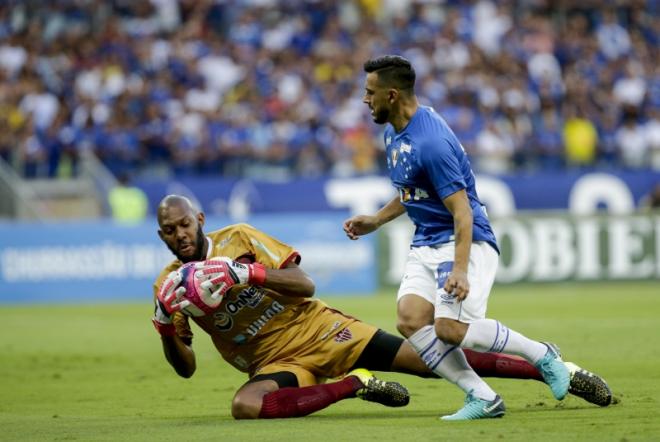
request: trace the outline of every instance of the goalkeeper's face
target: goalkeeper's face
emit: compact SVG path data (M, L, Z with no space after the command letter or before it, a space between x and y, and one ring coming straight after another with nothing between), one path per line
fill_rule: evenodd
M171 252L182 262L185 263L193 261L199 261L205 258L203 252L205 241L205 236L201 225L197 223L197 229L195 237L192 242L177 242L176 245L172 245L168 242L166 243Z
M198 261L204 259L206 239L202 229L203 225L203 216L196 216L190 211L182 214L174 208L164 214L160 220L160 226L159 235L173 254L182 262Z

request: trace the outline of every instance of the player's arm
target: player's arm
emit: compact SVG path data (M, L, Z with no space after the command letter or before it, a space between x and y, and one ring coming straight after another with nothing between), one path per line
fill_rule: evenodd
M461 301L466 298L469 292L469 285L467 277L470 250L472 241L473 216L472 211L466 191L462 189L442 199L443 203L447 209L452 215L454 220L455 252L453 268L451 274L447 279L444 288L447 293L453 293Z
M167 360L181 377L189 378L194 374L196 367L195 356L191 346L191 338L181 338L177 333L176 320L183 329L188 328L187 319L180 316L177 319L177 312L181 307L179 301L185 292L185 288L179 286L181 275L173 270L160 284L155 286L156 294L154 314L152 322L156 330L160 335L164 353Z
M161 303L157 301L154 317L152 321L156 329L160 335L163 349L166 359L175 370L178 375L185 378L189 378L194 374L196 367L196 361L190 338L181 338L176 331L176 327L173 322L173 314L171 315L163 308Z
M284 268L278 269L266 269L266 277L262 286L280 293L286 293L287 296L306 297L312 297L315 292L315 285L311 277L304 272L295 262L289 262Z
M372 232L381 226L403 214L405 209L398 196L390 201L377 212L373 215L358 215L350 218L344 222L343 227L346 234L350 239L355 240L361 236Z
M314 295L315 285L311 278L295 263L291 261L283 268L275 269L267 268L262 263L243 264L226 257L216 257L196 264L197 269L203 273L209 279L201 284L202 288L212 293L211 297L220 299L229 288L236 284L245 284L256 285L270 289L280 293L284 293L288 296L299 297L310 297Z
M161 336L162 345L165 356L167 360L179 376L186 378L190 378L194 373L196 369L196 361L194 352L191 346L185 343L178 335L175 334L171 336Z

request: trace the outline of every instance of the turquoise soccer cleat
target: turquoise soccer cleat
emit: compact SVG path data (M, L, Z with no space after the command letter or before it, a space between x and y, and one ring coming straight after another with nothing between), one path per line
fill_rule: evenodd
M454 414L450 415L442 416L440 420L451 421L471 420L489 418L501 418L505 413L506 408L503 401L499 395L490 401L474 397L471 391L466 397L464 406Z
M549 343L544 343L548 349L545 355L535 365L542 375L543 379L550 388L554 397L558 400L563 400L568 392L571 377L568 369L561 359L557 346Z

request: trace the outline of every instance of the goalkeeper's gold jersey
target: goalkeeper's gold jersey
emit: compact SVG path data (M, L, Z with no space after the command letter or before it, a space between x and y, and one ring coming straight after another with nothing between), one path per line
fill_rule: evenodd
M314 299L288 296L285 292L279 293L262 287L243 285L236 285L229 290L218 309L212 314L192 319L211 336L214 344L225 360L240 370L252 374L259 368L275 360L286 360L287 356L308 343L325 338L324 334L332 334L355 322L354 318L341 315L339 320L328 324L320 318L329 308L321 301ZM226 256L244 263L258 262L269 268L284 268L291 262L299 263L300 259L299 253L289 246L247 224L234 224L206 235L210 242L208 257ZM179 312L175 314L174 322L179 336L192 339L192 333L186 316ZM168 274L183 264L176 259L161 272L154 286L154 295Z

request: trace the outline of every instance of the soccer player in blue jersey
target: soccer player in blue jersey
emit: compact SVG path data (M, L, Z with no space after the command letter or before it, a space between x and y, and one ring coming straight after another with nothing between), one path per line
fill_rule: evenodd
M462 348L483 352L498 352L521 356L538 368L556 399L562 400L568 392L571 374L554 345L533 341L496 320L485 317L489 294L494 280L499 258L498 246L485 210L476 193L474 176L467 156L458 139L446 123L432 108L420 105L414 92L415 72L409 61L400 56L388 55L367 61L364 66L367 75L363 102L369 106L373 120L378 124L386 124L384 138L390 177L399 194L374 215L357 215L345 221L344 230L349 238L355 239L374 230L406 212L415 225L415 232L397 299L398 330L406 337L432 371L463 389L467 395L464 406L454 414L441 417L445 420L461 420L500 417L506 412L502 399L468 365Z

